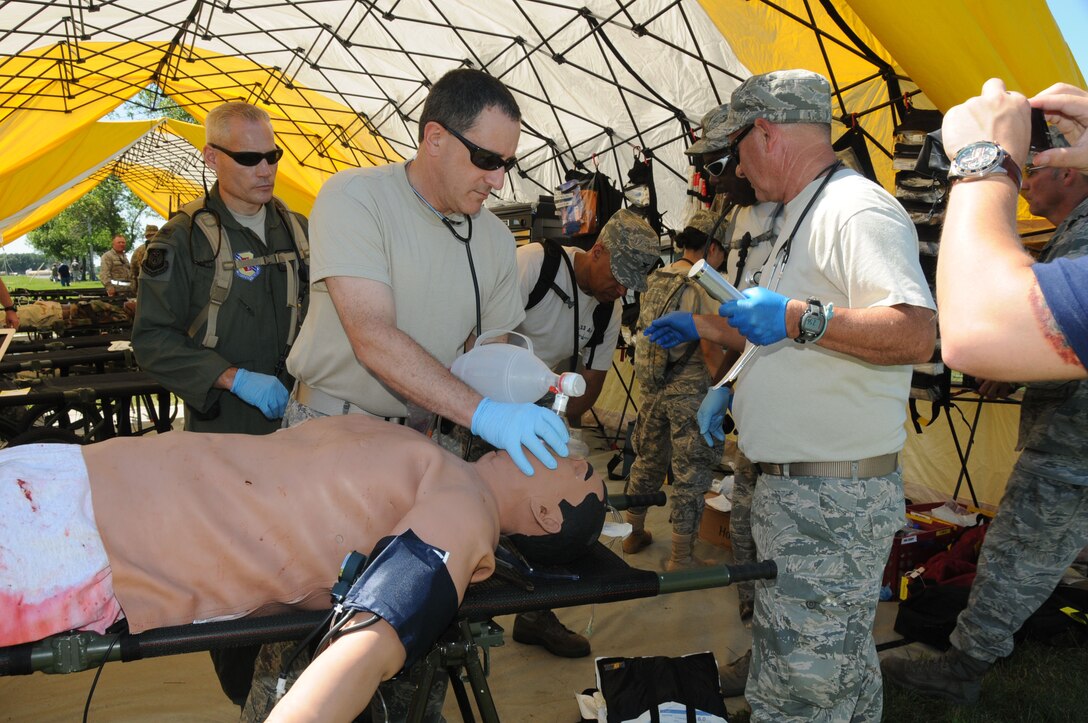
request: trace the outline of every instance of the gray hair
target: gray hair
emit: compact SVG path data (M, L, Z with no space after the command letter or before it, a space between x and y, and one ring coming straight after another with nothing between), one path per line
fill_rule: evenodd
M205 130L207 142L221 144L227 142L228 129L231 121L235 119L255 123L261 122L271 124L270 116L266 111L248 103L240 101L230 101L222 104L212 109L205 118Z

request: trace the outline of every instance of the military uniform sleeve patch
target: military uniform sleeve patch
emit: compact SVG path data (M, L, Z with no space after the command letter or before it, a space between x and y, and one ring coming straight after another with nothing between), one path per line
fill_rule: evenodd
M165 246L154 245L149 247L145 258L141 268L141 278L148 278L165 280L169 275L168 273L171 267L171 260L172 255L169 248Z

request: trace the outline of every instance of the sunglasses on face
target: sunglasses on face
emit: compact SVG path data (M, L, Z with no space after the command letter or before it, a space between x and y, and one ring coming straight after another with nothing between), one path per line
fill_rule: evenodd
M732 140L727 149L730 157L732 156L736 158L738 165L740 162L740 156L739 145L746 135L754 128L754 124L747 126Z
M732 150L727 150L726 154L720 158L704 165L704 169L712 176L719 177L723 175L732 156Z
M253 167L259 165L262 160L266 161L270 165L276 165L283 155L284 151L277 146L271 151L262 153L249 151L239 152L229 150L213 143L209 143L209 146L225 154L238 164L247 167Z
M456 131L439 122L440 126L460 141L469 151L472 164L481 170L492 171L502 168L505 173L509 172L518 161L515 155L506 160L499 154L481 147L470 141Z

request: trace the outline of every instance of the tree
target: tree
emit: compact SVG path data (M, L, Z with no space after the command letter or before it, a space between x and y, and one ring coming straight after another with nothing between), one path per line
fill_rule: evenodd
M109 249L112 236L120 233L131 239L137 230L138 220L145 207L144 203L122 182L112 175L55 217L28 234L30 245L52 259L88 259L91 253L101 253Z
M30 245L52 259L82 259L87 262L83 268L91 269L91 253L100 254L109 249L112 237L120 232L130 240L142 236L141 217L148 208L122 181L111 175L88 193L52 219L28 234ZM195 123L195 119L168 96L163 95L158 87L153 84L141 90L109 115L107 119L142 119L164 117Z
M141 119L165 117L196 124L196 120L170 97L162 94L161 90L152 83L112 112L111 117L131 119Z

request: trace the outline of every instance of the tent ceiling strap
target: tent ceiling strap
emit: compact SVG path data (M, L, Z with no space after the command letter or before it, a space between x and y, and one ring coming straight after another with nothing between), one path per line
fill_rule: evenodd
M818 40L823 39L835 44L844 50L857 56L862 59L872 61L862 51L829 34L811 22L785 9L771 0L759 0L765 5L779 12L812 31Z

